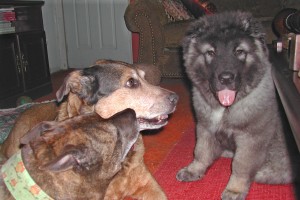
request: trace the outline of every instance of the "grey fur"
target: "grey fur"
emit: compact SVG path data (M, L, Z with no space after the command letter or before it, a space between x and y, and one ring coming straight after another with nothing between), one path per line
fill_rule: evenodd
M191 25L183 41L183 48L184 62L187 74L192 83L193 104L197 123L196 131L197 139L196 146L194 150L194 159L189 165L178 172L177 177L178 181L194 181L202 178L208 168L226 149L234 152L231 177L222 195L222 199L245 199L252 181L274 184L287 183L291 182L293 177L290 160L285 143L283 129L278 109L275 91L271 75L271 65L268 59L268 51L260 23L253 18L251 14L237 11L202 17ZM217 97L217 92L224 89L236 90L236 96L232 105L228 107L222 106ZM224 83L219 77L224 72L232 74L232 80Z

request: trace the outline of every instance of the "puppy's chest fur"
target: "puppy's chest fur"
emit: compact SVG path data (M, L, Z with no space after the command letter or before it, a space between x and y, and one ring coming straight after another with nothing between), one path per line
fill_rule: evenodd
M209 118L210 122L207 127L211 133L215 135L215 137L224 149L233 150L236 148L235 139L233 138L235 138L237 134L243 134L244 132L243 127L241 127L235 122L240 121L245 117L245 116L238 114L241 112L236 112L235 113L234 108L228 108L220 107L216 109L212 109L209 115Z

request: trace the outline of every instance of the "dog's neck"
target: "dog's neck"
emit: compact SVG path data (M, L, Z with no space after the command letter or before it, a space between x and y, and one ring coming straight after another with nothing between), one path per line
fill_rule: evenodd
M11 157L2 167L1 170L1 174L3 178L4 183L5 183L7 188L15 199L25 199L29 200L33 199L40 200L45 200L43 199L52 200L52 198L39 187L31 177L25 167L23 161L21 154L21 151L19 151Z
M78 97L78 95L71 92L70 92L68 96L66 101L61 104L60 107L58 115L56 120L58 121L62 121L69 118L80 115L82 113L88 113L93 111L93 107L86 104L83 100Z
M46 194L55 199L103 199L108 185L111 180L103 180L103 178L98 180L98 174L96 173L89 175L81 175L70 170L64 172L54 173L47 170L40 170L39 166L46 161L37 160L33 154L32 149L28 145L22 148L22 156L25 167L30 175L34 181Z

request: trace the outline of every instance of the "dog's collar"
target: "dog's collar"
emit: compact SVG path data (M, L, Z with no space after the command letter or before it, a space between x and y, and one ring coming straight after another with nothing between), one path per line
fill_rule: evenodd
M35 182L31 177L26 169L22 159L21 151L19 151L19 152L15 154L2 166L1 170L1 174L6 185L8 189L12 195L15 199L38 200L53 200L53 198L52 198L45 193Z

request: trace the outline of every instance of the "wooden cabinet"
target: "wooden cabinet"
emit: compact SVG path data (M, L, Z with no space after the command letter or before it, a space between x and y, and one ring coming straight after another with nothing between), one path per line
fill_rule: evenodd
M1 63L0 70L0 99L2 100L7 98L16 94L19 94L23 92L23 88L22 75L17 66L18 66L17 62L16 55L18 55L18 46L17 44L15 35L11 34L7 34L9 35L0 35L0 59Z
M2 6L9 7L13 7L17 19L12 23L15 28L14 33L0 34L0 108L12 107L16 106L16 100L21 96L28 96L34 99L51 92L52 88L48 61L45 32L43 28L41 7L44 2L36 1L29 1L31 2L21 1L4 1L0 3L0 10Z

